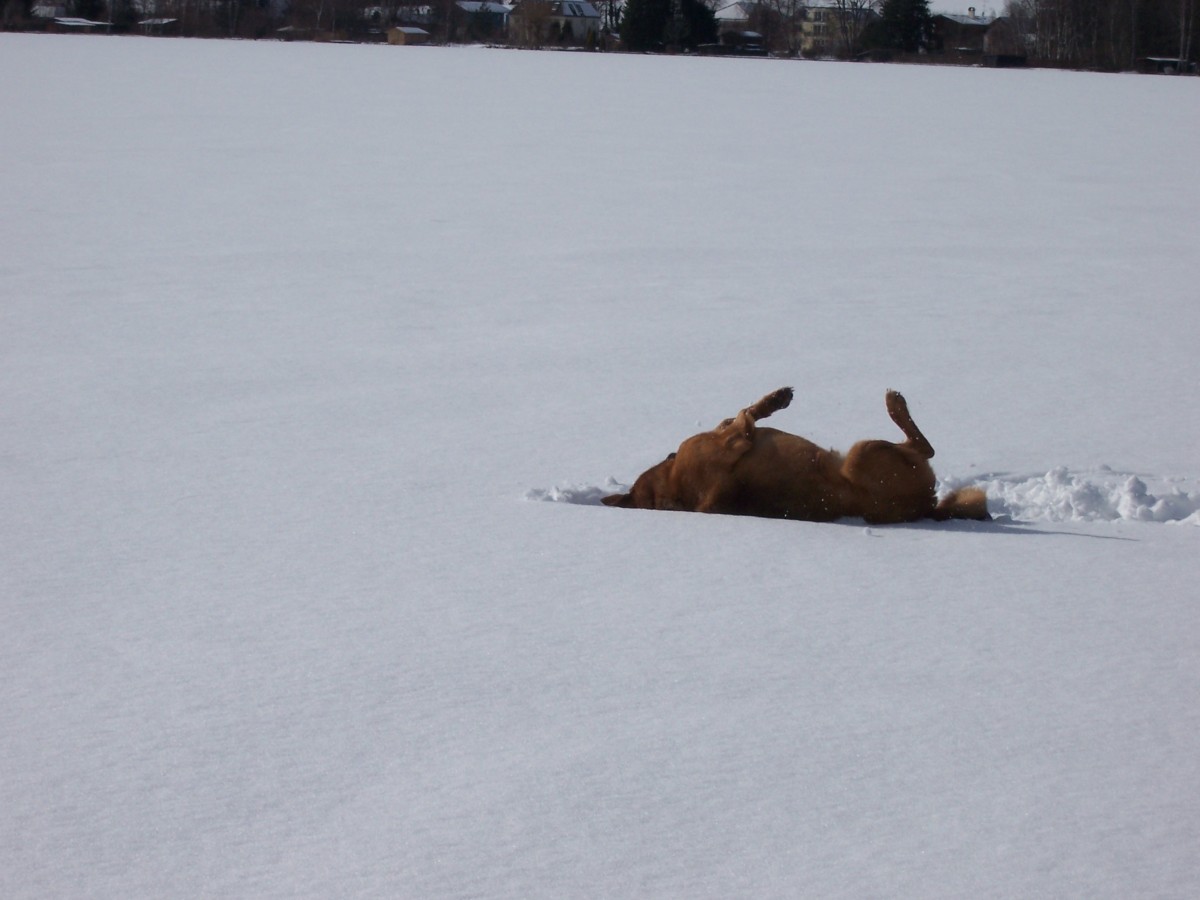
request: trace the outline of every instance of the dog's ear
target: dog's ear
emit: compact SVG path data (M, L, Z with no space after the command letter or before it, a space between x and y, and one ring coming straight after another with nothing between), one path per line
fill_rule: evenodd
M615 494L606 496L602 498L601 502L607 506L622 507L627 507L630 495L626 494Z

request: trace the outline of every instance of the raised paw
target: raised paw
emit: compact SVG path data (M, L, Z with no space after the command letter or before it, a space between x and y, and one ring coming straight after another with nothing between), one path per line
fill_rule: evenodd
M748 411L755 420L764 418L790 405L794 394L792 387L783 387L765 396L750 407Z
M886 408L893 421L904 433L907 439L906 444L926 459L932 458L935 452L932 446L917 427L910 414L905 398L898 391L888 390L885 397Z
M773 403L775 410L783 409L789 406L793 399L794 395L794 391L792 387L788 386L780 388L768 395L768 397Z

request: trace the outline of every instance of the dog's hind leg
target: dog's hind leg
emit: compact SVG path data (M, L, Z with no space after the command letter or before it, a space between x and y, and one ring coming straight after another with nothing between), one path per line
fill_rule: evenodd
M753 404L741 410L736 417L722 421L714 430L715 434L722 438L727 448L736 451L739 455L749 449L755 438L756 422L788 406L793 398L793 389L785 386L763 397Z
M743 411L754 421L768 417L774 413L789 406L793 398L793 389L789 387L783 387L765 396Z
M931 459L935 454L934 449L915 424L910 414L904 397L898 391L890 390L886 393L885 402L888 413L897 426L902 430L908 440L899 446L909 448L925 459Z
M753 404L741 410L737 416L723 420L716 428L721 429L726 428L735 422L743 423L741 430L751 427L753 423L789 406L793 398L793 387L783 387L761 398Z

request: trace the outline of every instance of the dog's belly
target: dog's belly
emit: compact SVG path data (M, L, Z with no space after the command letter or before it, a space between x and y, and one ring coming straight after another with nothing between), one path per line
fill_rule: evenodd
M729 495L732 508L727 511L739 514L818 521L829 521L857 513L854 491L841 474L841 456L798 436L768 428L758 428L754 447L739 460L731 473L737 489Z

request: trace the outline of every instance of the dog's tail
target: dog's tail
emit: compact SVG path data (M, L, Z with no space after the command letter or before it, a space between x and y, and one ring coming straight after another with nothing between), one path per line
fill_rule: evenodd
M985 493L982 489L975 487L968 487L953 491L940 501L935 508L932 518L939 521L943 521L954 518L986 521L991 519L987 506L987 498Z

